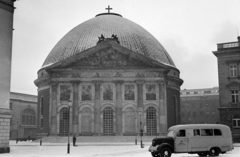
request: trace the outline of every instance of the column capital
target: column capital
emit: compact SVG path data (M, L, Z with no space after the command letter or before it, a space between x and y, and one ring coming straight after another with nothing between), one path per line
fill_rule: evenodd
M138 84L143 84L147 81L143 80L136 80L135 83Z

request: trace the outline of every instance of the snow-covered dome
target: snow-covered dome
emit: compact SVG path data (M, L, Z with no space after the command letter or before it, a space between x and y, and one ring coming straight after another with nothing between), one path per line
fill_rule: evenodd
M43 68L69 57L82 52L96 45L102 33L105 38L111 38L112 34L117 35L120 45L130 50L141 54L147 57L164 64L176 67L167 51L164 48L150 33L143 28L137 24L125 18L118 14L114 13L102 13L104 14L99 14L95 17L80 24L67 33L55 46L49 54L41 67Z

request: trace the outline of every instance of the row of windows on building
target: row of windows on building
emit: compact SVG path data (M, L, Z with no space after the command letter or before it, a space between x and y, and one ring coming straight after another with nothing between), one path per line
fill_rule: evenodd
M36 125L36 114L34 110L30 108L26 108L28 109L23 110L21 117L21 125L26 126L32 126Z
M213 112L200 111L198 116L197 112L192 112L192 115L191 112L182 112L181 115L182 118L189 117L199 117L197 116L202 117L206 117L204 116L208 117L212 117L215 118L216 116L216 112L213 111Z

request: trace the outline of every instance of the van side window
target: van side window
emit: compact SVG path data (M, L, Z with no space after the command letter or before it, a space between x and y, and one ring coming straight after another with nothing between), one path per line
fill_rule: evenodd
M178 137L185 137L186 135L185 130L179 130L177 134Z
M218 129L214 129L214 135L217 136L221 136L222 134L221 130Z
M194 136L200 136L200 130L199 129L195 129L193 130Z
M213 136L213 130L211 129L201 129L201 136Z

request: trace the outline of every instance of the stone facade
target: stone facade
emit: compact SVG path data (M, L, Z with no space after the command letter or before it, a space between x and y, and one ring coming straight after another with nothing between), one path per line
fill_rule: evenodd
M32 95L19 93L11 92L10 95L10 107L12 115L10 126L10 140L16 140L17 138L19 139L26 138L29 136L33 138L37 137L36 136L37 130L37 97L36 95ZM31 115L31 116L27 118L32 120L29 121L28 119L27 122L25 117L23 117L27 114L28 115L32 114Z
M153 63L147 58L143 58L138 54L129 56L130 51L111 41L105 41L92 48L96 50L89 55L84 56L78 55L59 62L39 71L39 77L35 82L39 89L38 100L42 97L44 101L43 106L47 106L42 117L48 119L48 111L50 116L49 121L43 121L42 131L51 135L59 135L64 134L61 122L62 119L61 110L65 108L69 110L70 133L80 135L134 135L138 133L141 127L144 131L144 134L153 135L162 135L166 134L168 127L179 123L178 121L180 114L180 87L182 80L178 78L180 72L176 69L159 63ZM108 112L112 112L112 118L106 119ZM107 54L103 53L102 48L106 49L107 46ZM155 122L155 128L151 123ZM174 116L168 116L169 113ZM107 121L113 121L109 124ZM100 65L96 66L97 62Z
M217 58L218 62L218 71L219 85L220 103L220 107L219 109L220 113L220 123L228 125L231 129L232 129L233 133L234 140L239 142L240 140L240 104L239 100L240 86L240 67L239 63L240 59L240 37L238 37L238 41L234 42L224 43L218 44L218 48L216 52L215 50L213 53Z
M220 119L219 118L219 106L220 108L219 101L219 90L218 86L213 88L195 89L187 89L181 90L181 123L184 124L214 124L219 123Z
M12 43L13 18L14 7L13 6L14 0L1 0L0 3L0 26L1 24L0 31L0 51L1 49L0 58L0 74L1 72L0 79L0 153L9 153L10 151L9 145L9 141L10 123L11 113L9 109L10 86L11 68Z
M142 129L145 135L165 135L167 131L168 127L179 123L180 109L180 87L183 82L179 77L180 72L175 66L171 58L162 46L152 35L142 28L129 20L123 18L118 14L104 13L79 25L65 35L49 54L44 63L42 68L38 71L38 79L34 81L38 89L39 108L44 110L38 117L39 131L43 134L66 136L69 132L72 134L85 136L90 135L104 135L108 136L137 135Z

